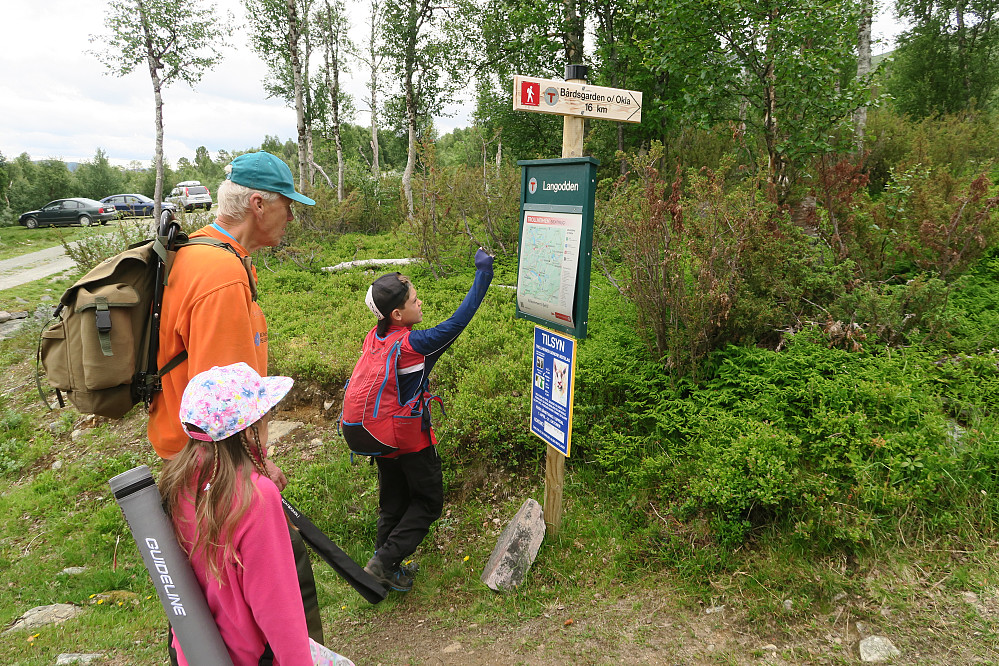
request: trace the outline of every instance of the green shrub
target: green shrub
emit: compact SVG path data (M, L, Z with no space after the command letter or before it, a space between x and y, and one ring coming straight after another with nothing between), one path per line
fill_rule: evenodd
M67 241L63 241L63 247L68 257L72 259L79 270L84 272L88 271L102 261L123 251L133 244L152 237L152 233L148 226L148 221L134 218L127 221L114 222L116 226L111 233L106 233L99 227L92 227L89 234L72 244Z

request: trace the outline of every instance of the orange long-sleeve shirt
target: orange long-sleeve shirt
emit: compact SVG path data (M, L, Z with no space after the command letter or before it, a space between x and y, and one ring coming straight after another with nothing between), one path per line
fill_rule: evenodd
M162 378L163 389L153 400L149 412L148 436L157 454L164 459L173 458L189 441L179 421L180 401L189 378L212 367L244 361L264 377L267 373L267 326L263 312L253 299L248 276L239 258L223 248L193 245L181 249L177 252L164 293L157 361L160 368L186 348L189 357ZM209 226L199 230L191 236L210 236L229 243L244 257L248 254L245 249L228 236Z

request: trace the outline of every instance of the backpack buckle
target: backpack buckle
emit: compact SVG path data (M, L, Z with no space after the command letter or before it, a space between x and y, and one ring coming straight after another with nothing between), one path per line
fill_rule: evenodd
M111 331L112 326L110 312L105 305L104 309L98 308L96 311L96 324L98 332L102 334L106 334Z

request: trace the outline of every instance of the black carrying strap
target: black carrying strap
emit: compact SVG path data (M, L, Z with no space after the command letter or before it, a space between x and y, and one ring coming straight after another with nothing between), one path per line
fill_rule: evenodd
M282 496L282 503L289 518L301 534L305 542L325 561L369 603L377 604L387 596L385 588L333 542L304 515Z

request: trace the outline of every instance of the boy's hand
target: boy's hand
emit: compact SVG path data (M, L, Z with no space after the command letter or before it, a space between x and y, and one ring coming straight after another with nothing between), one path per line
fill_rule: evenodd
M475 268L478 270L487 271L491 272L493 267L493 256L489 255L481 246L477 251L474 262Z

